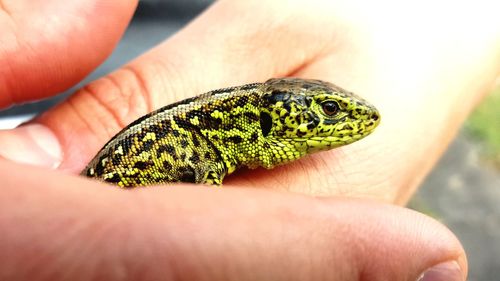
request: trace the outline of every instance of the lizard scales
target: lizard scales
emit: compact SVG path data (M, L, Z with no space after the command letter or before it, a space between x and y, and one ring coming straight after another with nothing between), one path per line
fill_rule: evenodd
M380 116L375 107L356 95L330 83L317 80L290 78L280 78L258 83L216 90L163 107L134 121L111 139L98 153L81 174L125 187L131 187L173 182L184 182L214 184L221 184L225 175L230 174L242 166L271 168L297 159L307 154L333 148L359 140L372 132L380 121Z

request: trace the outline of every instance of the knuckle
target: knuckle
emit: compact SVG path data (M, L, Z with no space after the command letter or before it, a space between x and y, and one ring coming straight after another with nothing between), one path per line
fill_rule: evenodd
M72 97L68 101L72 106L73 109L87 125L91 131L98 135L110 137L122 128L140 116L144 115L151 110L149 88L143 74L131 67L125 67L109 75L92 82L81 89Z

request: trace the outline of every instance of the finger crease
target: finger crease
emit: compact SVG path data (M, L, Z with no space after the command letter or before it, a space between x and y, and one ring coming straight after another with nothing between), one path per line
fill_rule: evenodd
M90 84L83 87L82 90L84 93L86 92L90 98L97 102L99 106L105 110L109 115L112 118L106 118L108 119L104 121L106 122L104 123L113 122L115 127L122 128L125 126L118 115L118 114L113 108L110 104L105 102L100 99L100 95L96 92L92 90L91 84ZM109 80L114 84L116 83L107 77L103 78ZM112 136L112 133L108 131L108 135ZM104 126L105 128L109 128L109 126ZM119 86L118 89L120 89Z
M12 15L9 9L7 9L7 6L3 3L4 2L0 0L0 9L4 11L8 16L12 18Z
M147 82L146 81L140 73L135 68L130 65L126 65L121 69L132 74L137 82L139 90L140 91L139 96L143 98L145 102L147 110L147 112L150 112L154 110L151 97L150 94L151 92L147 86Z
M94 126L92 126L92 124L87 118L86 119L84 114L80 113L80 109L79 111L78 106L75 105L73 99L71 98L69 98L66 104L71 108L74 113L81 121L92 133L94 136L98 136L99 135L94 128Z

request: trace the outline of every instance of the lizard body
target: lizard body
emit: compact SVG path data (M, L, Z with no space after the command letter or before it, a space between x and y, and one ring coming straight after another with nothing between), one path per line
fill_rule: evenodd
M271 168L297 159L307 154L333 148L354 142L371 133L379 123L380 117L378 111L366 101L347 91L328 82L294 78L269 79L264 83L257 83L216 90L163 107L134 121L111 139L98 153L81 174L125 187L131 187L173 182L185 182L215 184L221 184L225 175L230 174L242 166Z

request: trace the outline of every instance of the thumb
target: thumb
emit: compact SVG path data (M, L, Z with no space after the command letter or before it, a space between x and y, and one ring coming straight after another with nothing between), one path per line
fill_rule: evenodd
M465 281L467 268L464 251L455 236L441 224L421 214L400 207L359 200L341 198L321 199L269 190L226 188L216 189L183 185L166 188L145 188L125 192L104 186L104 184L60 173L0 161L0 172L5 173L0 200L0 229L4 230L0 243L0 271L1 280L43 280L49 275L51 280L226 280L282 280L403 281ZM39 258L29 259L35 249Z
M190 190L177 190L169 195L172 201L181 202L196 196L212 201L198 200L194 211L190 205L185 216L181 214L162 227L166 233L169 229L176 229L175 238L186 237L174 242L176 251L170 253L171 258L179 256L186 258L171 269L176 272L189 272L185 277L209 275L206 279L193 278L199 280L290 280L387 281L466 281L467 265L464 250L453 234L441 224L419 213L399 207L358 200L339 198L325 200L248 190L225 190L219 194L197 190L184 198L177 197L177 191L184 197ZM173 210L181 207L172 202ZM192 264L202 264L192 269ZM196 227L189 224L196 221Z

